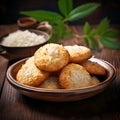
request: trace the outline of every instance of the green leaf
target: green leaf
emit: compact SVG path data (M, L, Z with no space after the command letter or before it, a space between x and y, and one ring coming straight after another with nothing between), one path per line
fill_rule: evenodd
M100 39L103 45L106 47L114 49L120 49L120 43L114 38L105 37L101 37Z
M98 43L95 39L91 37L90 39L91 45L91 46L93 49L97 49L99 47Z
M92 37L86 36L88 37L84 38L85 42L88 48L89 47L95 49L97 49L99 46L97 41Z
M83 18L87 16L93 12L95 9L96 11L96 7L97 8L101 5L97 3L86 3L88 4L84 4L80 6L79 6L72 10L68 16L68 20L71 21L77 20L81 18Z
M66 17L70 12L73 8L73 0L59 0L58 2L58 6L61 13Z
M54 26L53 25L54 32L53 30L52 41L55 41L56 39L56 43L58 40L65 38L63 37L71 33L71 31L66 28L63 22L58 22L60 23Z
M98 48L99 47L98 42L92 37L90 37L88 38L89 42L89 47L90 47L94 49Z
M89 36L92 37L96 35L97 34L97 30L96 29L92 29L89 33Z
M52 36L52 38L47 42L50 43L57 43L59 41L55 38L57 37Z
M87 47L90 47L89 39L86 37L85 36L84 40Z
M110 28L105 31L104 32L102 35L103 36L110 37L115 38L113 37L118 37L119 36L119 32L117 30Z
M88 34L90 30L90 26L88 22L86 22L83 28L83 32L86 36Z
M34 18L38 21L40 22L43 21L50 21L48 22L53 24L54 23L55 24L64 19L63 18L60 14L59 14L55 12L46 11L42 10L37 10L33 11L24 11L20 13Z
M56 26L55 32L57 32L57 37L62 38L64 37L65 27L63 23L62 22L60 23Z
M108 29L109 25L109 20L106 18L104 18L100 23L98 27L98 34L103 35L101 34L105 34L103 33Z

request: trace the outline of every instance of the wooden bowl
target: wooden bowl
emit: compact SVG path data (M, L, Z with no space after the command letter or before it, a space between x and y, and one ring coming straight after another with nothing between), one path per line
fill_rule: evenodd
M101 92L109 86L114 78L116 74L116 71L113 65L112 65L106 61L96 58L91 58L92 61L97 62L104 67L107 71L107 72L106 76L105 76L100 79L101 81L100 83L94 86L88 87L89 88L77 89L65 89L49 90L49 89L33 87L22 84L16 81L16 74L22 65L28 58L27 58L19 61L10 66L7 71L7 78L10 84L18 91L22 94L29 97L41 100L61 102L66 101L73 101L80 100L91 97Z
M2 48L2 52L0 54L5 55L3 56L8 56L9 59L10 56L14 56L16 58L20 58L18 59L32 56L37 49L41 46L45 44L49 41L50 37L50 35L49 35L45 32L33 29L29 29L29 31L34 33L38 35L43 35L45 39L46 40L42 43L36 45L30 46L25 46L21 47L23 46L17 47L19 46L15 47L7 46L1 44L1 43L4 39L3 38L7 36L8 36L8 34L4 36L3 35L0 39L0 47Z

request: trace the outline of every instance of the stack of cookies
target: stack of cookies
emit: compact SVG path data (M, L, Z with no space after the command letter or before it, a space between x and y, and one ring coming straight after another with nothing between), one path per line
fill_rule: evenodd
M58 44L50 43L41 47L35 52L33 56L28 59L22 66L19 70L16 76L17 81L23 84L31 86L49 89L69 89L84 88L92 86L97 84L101 81L96 77L99 76L104 76L106 73L106 69L97 63L95 62L90 61L90 59L92 56L91 50L88 48L84 46L80 46L76 45L72 46L65 46Z

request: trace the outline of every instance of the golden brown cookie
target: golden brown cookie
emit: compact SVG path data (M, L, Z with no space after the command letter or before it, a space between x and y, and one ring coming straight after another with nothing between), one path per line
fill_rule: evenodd
M41 83L39 87L49 89L60 89L59 80L57 79L60 79L56 76L52 76L48 77L43 83Z
M68 51L70 55L70 61L74 63L80 63L88 59L92 56L91 50L88 48L84 46L81 46L75 45L73 46L64 46Z
M96 62L95 62L88 60L80 64L82 65L82 66L86 68L86 69L90 74L97 75L105 75L106 73L106 69L102 66Z
M100 83L99 79L95 76L92 76L92 85L98 85L96 84Z
M35 59L35 65L40 69L47 71L54 72L52 71L57 71L64 67L67 63L68 64L70 57L69 53L68 52L63 46L58 44L50 43L51 44L47 44L41 47L36 51L34 55Z
M82 66L78 64L73 63L69 64L63 68L60 74L59 79L60 84L63 88L68 89L83 88L87 87L92 85L91 79L92 81L92 79L90 75L83 66Z
M30 57L25 63L25 64L22 65L22 66L18 72L16 76L17 81L23 84L25 84L31 86L37 86L42 82L48 77L49 73L45 71L43 71L37 68L34 63L34 57Z

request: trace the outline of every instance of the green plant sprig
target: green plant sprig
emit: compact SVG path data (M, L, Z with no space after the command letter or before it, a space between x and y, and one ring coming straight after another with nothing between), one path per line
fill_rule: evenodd
M88 47L92 47L90 48L96 49L100 47L100 45L102 45L109 48L116 49L120 49L120 45L118 41L117 42L118 35L119 37L119 32L116 30L110 27L110 21L106 18L104 18L99 24L97 27L98 28L92 28L88 22L86 22L83 28L84 38L85 42Z
M53 29L53 34L50 42L56 42L60 39L63 39L64 37L65 36L71 34L70 30L67 29L65 25L66 23L67 25L69 21L70 22L80 19L81 19L88 16L89 15L94 11L101 5L97 3L89 3L81 5L75 8L73 6L73 0L58 0L58 8L60 12L60 13L49 11L41 10L27 11L23 11L20 13L34 18L38 21L40 22L43 21L47 21L52 25Z
M99 3L89 3L78 6L75 9L73 6L73 0L58 0L58 8L60 13L49 11L41 10L27 11L23 11L20 13L34 18L38 21L40 22L43 21L47 21L52 25L53 29L52 37L49 42L52 42L57 43L59 39L63 39L66 36L72 34L74 34L74 32L69 29L65 26L70 22L72 22L76 20L81 19L86 17L95 11L100 5ZM112 29L109 28L109 24L107 19L104 19L99 25L97 29L91 29L91 28L90 24L86 22L84 26L83 32L84 30L84 35L80 36L81 35L75 35L75 36L84 38L84 40L87 46L93 48L98 48L99 46L97 39L100 39L101 43L106 47L117 49L119 49L120 48L118 44L116 43L118 43L115 38L116 36L116 31Z

